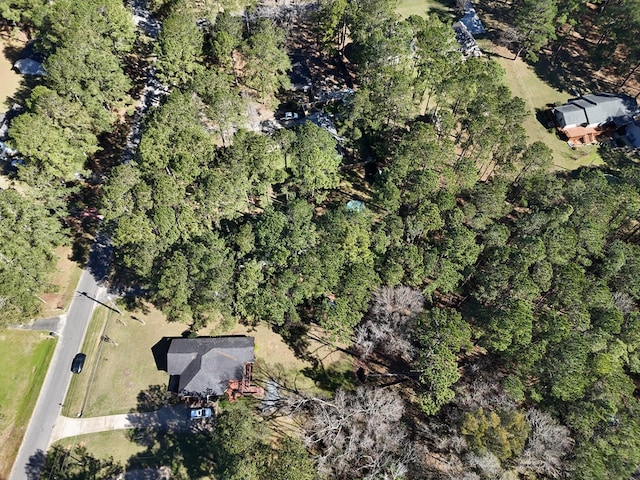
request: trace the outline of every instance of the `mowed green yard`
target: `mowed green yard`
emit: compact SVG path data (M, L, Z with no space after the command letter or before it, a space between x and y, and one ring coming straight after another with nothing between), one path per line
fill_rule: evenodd
M124 466L132 456L140 454L146 450L145 446L137 444L131 441L128 430L117 430L115 431L103 432L92 434L82 435L71 438L62 439L54 443L55 446L59 446L63 448L71 448L78 445L84 446L95 458L104 459L111 457L117 462Z
M168 374L157 369L151 348L164 337L180 336L186 328L184 324L168 323L160 311L148 306L148 313L122 311L122 316L104 307L97 308L89 327L82 350L88 356L81 374L73 376L63 411L64 415L74 417L82 410L85 417L127 413L137 408L139 394L155 385L167 386ZM109 337L109 342L101 341L104 336Z
M441 11L448 11L450 8L443 3L435 0L401 0L396 10L402 18L406 18L412 15L424 15L429 12L434 10Z
M14 460L25 432L29 419L34 407L57 341L46 332L14 330L6 330L0 333L0 478L8 478Z
M562 92L553 88L537 75L531 66L519 58L514 61L513 56L507 49L496 46L486 39L478 42L483 50L495 53L495 60L506 70L505 81L511 90L512 94L521 98L526 102L529 114L523 125L527 133L529 144L540 140L552 149L555 167L564 170L571 170L584 166L602 164L603 162L598 152L598 147L594 145L581 147L574 150L558 137L553 129L549 130L536 119L536 111L546 108L546 104L563 103L573 96L567 92Z

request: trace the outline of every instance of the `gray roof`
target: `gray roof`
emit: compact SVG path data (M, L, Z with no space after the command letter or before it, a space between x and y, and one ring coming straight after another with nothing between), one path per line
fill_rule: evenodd
M178 387L179 392L209 393L215 395L222 395L227 387L228 381L233 379L238 380L242 379L245 363L255 362L254 351L254 337L236 336L234 337L209 337L172 339L167 355L167 370L169 374L179 376Z
M452 27L454 30L456 35L456 39L461 47L461 52L466 56L471 56L478 57L483 55L478 45L473 36L469 31L465 25L465 24L460 21L453 23Z
M14 63L14 67L22 74L26 75L41 76L45 76L47 73L45 69L40 62L37 61L30 58L26 58L18 60Z
M461 17L460 22L464 24L468 31L473 35L478 35L485 34L486 31L481 21L473 7L465 8L465 13L463 17Z
M561 127L569 125L580 125L584 124L589 125L613 122L617 125L624 125L631 122L633 115L638 112L638 106L635 99L626 95L618 94L598 93L600 94L591 94L570 100L567 104L553 109L557 124Z

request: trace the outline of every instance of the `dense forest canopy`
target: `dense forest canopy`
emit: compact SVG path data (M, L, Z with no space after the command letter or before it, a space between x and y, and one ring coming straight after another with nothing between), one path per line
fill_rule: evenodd
M338 58L354 83L354 93L326 108L338 126L338 135L309 121L267 133L247 129L252 107L274 108L291 86L288 24L283 15L261 16L253 5L187 0L150 2L163 27L157 41L135 32L127 7L116 0L0 1L1 17L34 28L49 74L30 92L25 112L11 123L10 142L26 158L17 175L34 189L30 200L13 191L0 191L0 222L6 223L0 248L3 310L12 321L33 315L56 245L62 241L58 205L76 198L74 188L93 167L87 159L110 147L111 163L96 173L104 228L115 246L112 282L136 286L173 321L184 322L192 330L265 322L284 335L313 324L345 343L361 365L373 362L403 380L399 388L380 387L371 379L366 386L336 392L332 398L310 398L296 391L281 409L301 419L301 439L282 437L275 449L267 424L232 407L224 413L212 440L219 446L206 473L224 478L279 478L284 467L299 470L299 478L629 478L640 463L640 415L636 385L640 378L640 184L635 156L617 151L618 163L565 173L552 171L552 152L541 142L529 143L522 123L532 112L504 86L504 70L492 58L461 56L449 18L433 14L399 19L393 0L323 1L303 14L312 16L313 37L325 60ZM516 0L510 4L510 39L515 54L533 61L551 40L559 50L569 29L586 28L575 20L586 14L601 37L593 54L599 61L617 51L625 83L640 62L634 38L640 28L637 1L621 0L601 2ZM158 78L170 92L144 119L142 138L132 162L119 163L120 150L106 143L140 87L130 71L144 66L143 53L154 59ZM226 430L231 422L247 434L243 444Z

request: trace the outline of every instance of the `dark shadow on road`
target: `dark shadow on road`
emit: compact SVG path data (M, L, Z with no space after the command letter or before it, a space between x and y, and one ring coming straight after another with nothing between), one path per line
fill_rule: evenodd
M37 450L35 454L30 457L28 462L25 466L25 470L26 476L28 480L37 480L40 478L40 474L44 466L46 457L44 452L41 450Z
M99 284L104 284L108 276L113 250L110 239L104 233L100 232L96 235L96 239L95 241L87 262L87 267Z
M113 312L121 314L121 312L115 308L104 303L89 295L85 292L84 291L82 292L78 292L80 296L81 295L84 296L89 299L106 308L113 311Z

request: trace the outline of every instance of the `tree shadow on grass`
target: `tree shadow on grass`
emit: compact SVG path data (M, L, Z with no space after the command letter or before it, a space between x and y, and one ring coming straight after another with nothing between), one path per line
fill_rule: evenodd
M153 469L158 469L162 467L169 467L172 473L172 478L177 479L213 478L215 463L215 458L211 450L211 433L206 431L190 433L179 432L159 433L153 437L151 444L147 445L145 450L128 459L126 470ZM131 435L132 441L141 444L136 440L135 431Z
M211 436L215 422L214 418L190 421L188 407L183 404L171 405L172 399L164 385L152 385L147 389L139 392L135 409L131 412L130 421L136 427L129 430L128 435L131 441L146 448L129 459L126 466L127 470L141 470L146 469L157 470L163 466L170 467L174 479L189 479L206 477L212 475L214 463L210 452ZM138 412L148 412L141 416Z
M321 363L314 366L302 369L301 373L314 381L317 387L330 392L333 392L340 388L347 390L352 390L356 387L357 381L356 377L352 369L345 367L341 368L332 366L325 368Z
M300 323L290 325L274 326L273 331L279 335L280 335L284 342L293 350L296 357L305 360L309 361L314 364L317 363L317 359L312 357L309 352L309 348L310 344L308 336L310 326Z
M535 117L539 124L540 124L552 134L553 133L554 125L553 118L551 114L550 109L556 105L551 104L547 104L545 109L537 108L535 110Z
M137 292L128 292L127 294L120 298L120 300L124 305L127 311L132 312L139 312L143 315L147 315L150 313L150 309L146 303L144 297L141 295L135 293Z
M140 412L152 412L169 405L170 396L168 391L166 385L150 385L147 389L139 392L137 398L137 404L135 409L131 413Z
M606 165L614 171L630 167L637 168L640 161L640 156L638 151L631 151L619 148L613 148L609 145L604 144L598 148L598 152Z

